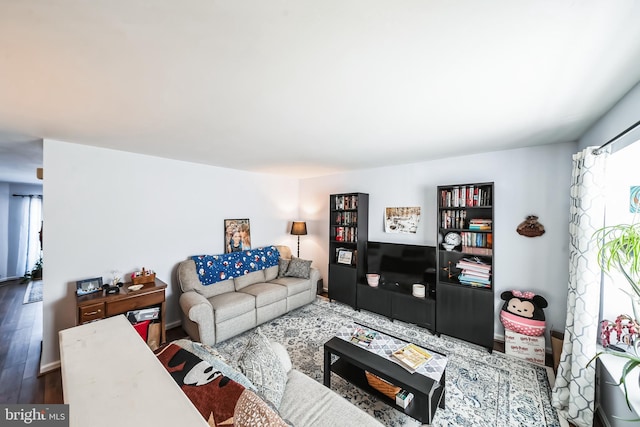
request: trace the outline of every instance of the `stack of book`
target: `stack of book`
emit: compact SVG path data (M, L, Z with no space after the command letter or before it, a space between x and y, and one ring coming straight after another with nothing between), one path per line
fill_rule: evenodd
M492 221L493 220L489 219L474 218L469 221L469 229L472 230L483 231L487 231L491 230L492 225Z
M461 258L456 265L457 268L462 269L462 271L458 278L461 284L470 285L470 286L490 288L491 286L491 265L484 263L478 258Z

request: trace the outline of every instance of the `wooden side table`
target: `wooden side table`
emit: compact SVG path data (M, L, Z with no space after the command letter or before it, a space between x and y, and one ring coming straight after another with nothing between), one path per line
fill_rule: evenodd
M165 291L167 284L156 278L154 283L145 284L142 289L135 291L130 291L128 288L132 283L125 283L118 294L113 294L105 295L103 291L87 295L77 297L77 325L80 325L120 314L125 314L129 311L134 310L153 307L160 307L160 313L159 318L161 326L161 343L166 343L165 312Z

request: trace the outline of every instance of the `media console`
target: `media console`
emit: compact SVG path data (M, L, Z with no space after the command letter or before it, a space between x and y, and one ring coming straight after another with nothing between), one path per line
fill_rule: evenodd
M416 324L435 333L436 327L436 304L435 295L436 273L436 247L426 246L369 241L367 245L367 273L380 273L380 284L376 287L370 286L361 279L357 285L357 308L373 312L394 319ZM412 284L424 284L427 290L424 298L412 296Z
M429 296L422 298L413 296L410 289L408 289L404 286L392 284L381 284L376 287L372 287L367 284L359 283L357 293L358 298L357 303L358 308L366 310L382 315L391 319L395 319L416 324L429 330L435 332L436 303L435 298Z

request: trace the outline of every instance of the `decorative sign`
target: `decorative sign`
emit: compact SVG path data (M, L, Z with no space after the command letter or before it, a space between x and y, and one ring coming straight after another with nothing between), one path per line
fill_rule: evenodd
M401 207L389 208L389 207L385 209L385 232L390 233L417 233L417 229L420 219L421 207Z

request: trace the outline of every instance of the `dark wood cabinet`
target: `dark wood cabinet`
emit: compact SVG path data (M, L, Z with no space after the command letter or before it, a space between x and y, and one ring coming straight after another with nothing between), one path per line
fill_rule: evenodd
M421 298L413 296L410 289L391 285L380 285L377 287L372 287L366 284L361 283L358 285L357 298L357 308L369 311L394 319L416 324L435 332L436 310L436 301L430 297Z
M391 310L392 318L410 323L414 323L435 332L436 308L436 301L428 297L422 298L414 297L413 295L396 292L392 294L391 303Z
M389 292L382 289L382 286L372 287L366 284L359 284L357 294L358 295L357 304L358 308L373 312L392 319L392 313L391 300Z
M493 210L494 202L494 183L475 183L444 186L439 186L437 190L438 204L438 216L437 276L436 293L437 303L436 332L451 336L488 348L492 352L494 336L494 292L493 288L494 272Z
M128 288L132 283L125 283L118 294L106 294L102 291L87 295L77 297L77 324L79 325L121 314L125 314L129 311L146 308L155 307L160 307L159 321L161 326L160 333L161 344L166 342L165 311L165 291L167 284L156 278L154 283L145 284L140 290L134 291L130 291Z
M330 194L329 207L329 263L328 274L329 278L328 289L330 299L342 302L356 308L357 294L357 283L364 280L366 272L366 248L368 237L368 209L369 195L365 193Z

